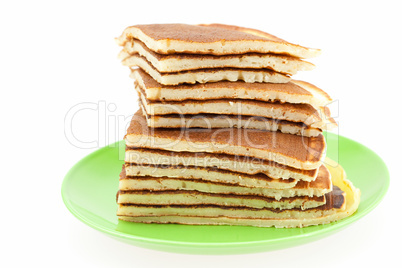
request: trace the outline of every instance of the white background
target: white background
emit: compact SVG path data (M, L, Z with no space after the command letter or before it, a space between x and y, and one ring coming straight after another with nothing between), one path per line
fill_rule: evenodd
M398 194L401 188L400 168L401 92L401 18L399 1L252 1L248 0L238 1L77 1L3 1L0 5L1 48L0 53L1 123L1 233L2 255L0 265L4 267L19 267L31 265L45 267L187 267L260 267L372 267L379 265L400 264L400 210ZM79 103L106 104L108 117L128 116L137 110L136 96L127 68L122 66L116 57L119 50L114 40L128 25L166 22L199 23L225 23L260 29L292 42L323 49L322 56L311 61L317 66L314 71L302 73L296 77L318 85L339 101L339 134L357 140L378 153L388 165L391 176L391 186L382 203L368 215L344 230L324 239L293 248L257 254L226 256L197 256L166 253L139 248L116 241L85 225L71 215L62 202L60 190L64 175L76 162L97 148L79 148L65 137L64 119L70 109ZM98 129L98 113L87 111L74 119L73 134L82 141L98 141L98 147L123 138L125 125L116 126L107 124Z

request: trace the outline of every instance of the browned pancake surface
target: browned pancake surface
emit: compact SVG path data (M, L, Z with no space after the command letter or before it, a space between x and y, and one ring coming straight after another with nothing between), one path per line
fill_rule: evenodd
M305 189L309 188L322 189L330 189L332 184L329 171L323 164L319 169L317 177L314 181L309 182L300 180L293 188L298 189ZM168 178L171 179L170 177L157 177L157 178L150 176L126 176L125 165L122 166L122 170L120 174L120 180L131 179L145 180L160 179ZM237 173L239 176L253 178L257 180L261 180L262 179L266 180L271 181L275 180L263 174L253 175L249 175ZM236 184L226 183L220 182L216 182L208 181L208 183L220 185L239 186ZM217 169L212 169L216 172L223 173L229 173L236 174L236 172L230 172L225 170ZM292 183L295 179L288 179L286 180L280 180L284 183ZM172 166L153 166L160 168L172 168ZM211 170L212 168L197 167L197 169L204 169ZM200 180L194 179L185 178L186 180L191 181L198 181ZM185 169L185 166L174 166L174 168L180 168ZM132 164L128 163L126 165L136 165ZM178 177L179 180L183 178Z
M346 204L345 192L344 192L338 187L334 185L333 187L333 191L329 192L330 193L325 194L325 198L326 202L324 205L312 208L303 209L307 212L309 211L322 210L339 209L343 208ZM134 204L127 203L119 205L126 206L140 206L151 207L156 209L162 207L167 207L188 208L192 208L215 207L223 209L238 210L238 211L245 210L265 210L279 213L285 211L280 209L268 208L261 208L243 207L223 206L219 206L212 204L190 205L156 205ZM287 210L292 210L301 211L301 208L293 208ZM117 194L117 198L120 192L120 190Z
M211 42L228 41L257 40L270 40L265 37L259 37L255 35L232 29L221 27L202 26L183 24L151 24L149 25L136 25L135 27L139 28L146 35L155 40L161 40L168 39L186 42L211 43ZM285 41L278 38L271 40L274 41Z
M261 164L275 167L279 167L282 169L290 171L290 172L304 175L308 177L313 177L315 178L317 174L317 170L303 170L280 164L272 161L268 161L264 159L255 158L251 157L235 155L223 154L212 153L196 152L176 152L164 150L156 149L138 148L134 148L126 147L126 151L131 151L131 150L140 152L157 154L160 158L172 156L182 159L194 157L200 159L213 156L214 158L218 159L223 162L230 161L242 163L246 164L257 165ZM147 164L147 162L142 162L139 164ZM233 172L232 170L228 172Z
M268 92L272 91L277 92L284 92L288 94L297 95L304 95L311 96L312 94L308 91L297 85L291 82L278 84L274 83L249 83L242 81L231 82L229 81L219 81L212 83L183 84L175 86L163 85L159 83L143 70L139 68L132 71L139 73L145 88L141 87L144 89L150 88L165 89L173 89L179 91L182 89L207 90L214 89L226 89L226 88L238 90L239 89L264 91Z
M247 148L252 148L267 152L267 154L274 153L303 162L312 162L317 163L322 159L325 148L325 143L324 136L320 135L316 137L306 137L278 132L274 132L257 130L232 128L222 129L152 129L147 126L146 118L143 116L141 111L137 111L132 120L127 132L126 136L132 136L133 140L139 140L135 147L144 147L143 141L148 141L148 138L157 139L165 139L175 141L184 141L191 145L191 143L196 144L205 144L213 145L214 153L224 153L222 147L233 146ZM174 150L174 148L160 148L162 145L154 145L156 149ZM137 139L140 137L149 137L146 139ZM266 160L273 160L268 158Z
M234 106L235 104L242 105L240 104L248 105L252 105L264 108L269 110L278 109L283 110L283 113L290 112L294 112L314 117L320 120L320 115L318 111L308 104L297 104L289 103L271 102L267 102L255 100L224 99L197 100L172 101L155 101L144 98L147 104L154 104L161 105L161 104L182 106L196 104L216 104L232 102ZM146 94L142 88L138 87L142 95L146 96ZM246 114L244 115L254 116L250 114Z
M175 59L179 60L190 59L220 59L235 58L247 56L253 56L271 55L277 58L280 58L284 60L293 60L296 58L290 56L274 54L264 53L258 53L254 52L246 53L239 55L221 55L199 54L180 53L168 54L163 54L157 53L151 50L141 41L137 39L133 39L133 43L134 42L140 45L144 50L155 58L159 61L162 61L168 59ZM130 53L133 54L135 53Z

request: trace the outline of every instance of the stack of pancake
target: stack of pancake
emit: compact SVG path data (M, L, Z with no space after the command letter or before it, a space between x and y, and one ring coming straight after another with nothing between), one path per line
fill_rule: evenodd
M324 91L309 83L290 79L292 75L301 70L310 70L315 66L302 59L317 56L321 51L293 44L271 35L254 29L219 24L201 25L164 24L160 25L140 25L128 27L116 41L123 47L119 55L123 64L129 67L139 97L141 109L135 113L125 136L126 146L125 164L120 175L119 191L117 198L119 220L150 223L163 223L270 226L281 227L299 227L326 223L340 219L352 214L357 209L360 192L347 180L341 167L329 159L325 160L326 144L322 131L337 127L326 106L332 100Z

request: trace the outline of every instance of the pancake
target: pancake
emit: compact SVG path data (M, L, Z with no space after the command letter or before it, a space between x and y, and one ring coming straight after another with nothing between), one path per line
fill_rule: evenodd
M219 55L248 53L252 52L282 54L302 58L308 58L320 55L320 50L305 47L291 43L267 33L257 30L228 25L215 24L205 25L169 24L150 24L148 25L136 25L128 27L124 30L120 37L116 38L116 42L123 47L128 40L137 39L144 43L148 48L155 52L163 54L182 53Z
M169 73L161 73L155 68L143 57L137 54L130 56L130 61L134 67L139 67L146 72L159 83L165 85L176 85L184 83L188 83L192 84L197 83L204 83L228 80L229 81L244 81L250 83L259 82L282 83L286 83L290 81L290 77L284 74L267 69L235 68L217 68L201 69Z
M196 168L186 168L174 166L170 167L129 165L126 165L122 170L120 177L119 189L125 191L130 190L141 191L145 190L156 191L167 191L184 190L210 193L223 194L253 195L274 198L279 201L282 198L287 198L299 196L321 196L331 191L332 189L330 174L325 166L321 166L316 180L312 182L299 181L294 187L282 189L274 188L269 188L265 185L261 186L257 186L253 181L261 181L261 175L243 176L239 174L237 181L242 181L242 186L235 182L235 179L229 180L230 182L224 180L225 176L221 179L220 174L227 175L228 172L222 172L218 169Z
M234 207L210 205L196 205L192 206L172 205L145 205L119 204L118 209L118 213L119 219L128 221L141 222L197 224L202 224L202 218L211 218L211 221L220 219L223 222L220 224L224 226L225 218L229 218L233 221L236 219L261 219L283 221L287 221L290 219L312 219L335 214L344 203L339 203L342 201L341 195L337 195L339 201L332 206L325 206L327 209L323 209L324 206L302 210L298 209L294 209L278 210L267 208L258 209L245 207ZM328 195L325 199L328 200Z
M336 213L336 210L340 210L345 209L346 205L345 193L336 186L334 186L334 190L325 196L326 204L319 207L302 210L296 208L283 210L268 208L258 208L221 206L211 205L196 205L192 206L176 205L145 205L123 204L119 204L118 211L118 215L132 217L163 216L180 216L189 217L194 216L203 217L209 215L206 217L221 217L240 218L249 219L258 218L267 219L271 218L282 219L293 219L298 218L311 219Z
M265 188L286 189L295 187L298 182L299 181L291 178L285 179L273 179L262 173L254 174L253 175L209 167L184 166L180 165L173 166L169 165L154 165L146 164L126 163L125 167L125 171L129 177L137 177L141 176L146 177L152 176L158 178L164 177L171 178L177 178L191 180L195 180L195 179L204 181L222 183L230 185ZM131 182L124 182L124 185L131 185Z
M211 83L184 84L175 86L166 86L161 84L156 81L149 75L141 69L134 69L132 75L138 85L144 92L147 99L151 101L181 101L190 99L195 100L222 99L233 99L256 100L268 102L305 103L317 107L327 106L332 100L329 95L319 88L307 82L296 80L283 84L265 83L248 83L240 81L235 82L223 81Z
M140 105L147 122L147 126L154 128L233 128L231 127L262 130L269 131L279 131L283 133L287 133L296 135L300 135L308 137L315 137L321 134L322 130L315 128L309 127L300 122L292 122L284 120L277 120L263 117L247 116L223 115L210 114L188 115L177 115L173 114L163 115L153 115L151 116L147 115L142 105Z
M222 182L235 183L242 185L249 185L253 184L259 187L269 187L284 188L293 187L297 181L301 180L309 182L314 181L318 174L318 169L308 170L297 169L270 161L256 158L233 155L212 153L192 152L176 152L156 149L136 148L132 148L126 147L125 160L126 164L135 164L142 167L141 170L133 165L130 165L133 172L145 172L146 166L168 166L173 169L173 165L188 170L192 168L200 174L202 168L208 169L204 172L211 178L210 170L219 170L220 174L216 178L221 180ZM247 179L247 174L252 175L256 175L263 180L256 179L252 181ZM285 180L292 185L285 185ZM223 172L228 170L228 174ZM130 175L135 175L135 173L130 173ZM154 170L154 174L158 171Z
M326 224L331 222L340 220L351 215L357 210L360 200L360 190L354 187L352 183L346 179L346 174L340 165L328 159L327 158L326 162L334 184L334 190L326 195L326 204L320 207L303 210L297 209L280 210L264 209L255 209L243 207L228 207L208 205L186 206L150 206L128 205L119 204L117 213L120 220L136 222L151 223L173 223L199 225L245 225L249 226L286 228L301 227L313 225Z
M325 130L331 130L337 126L336 122L330 115L328 107L322 107L317 110L312 106L307 104L299 104L272 102L267 102L252 100L226 99L204 100L166 101L164 102L150 101L146 98L144 93L138 85L135 88L139 94L140 99L147 115L165 115L169 114L192 115L204 114L235 115L240 115L256 117L263 117L276 120L284 120L294 122L300 122L310 127Z
M201 54L181 54L177 53L173 54L162 54L156 53L147 48L141 41L133 39L126 43L123 49L119 54L119 58L122 59L122 64L129 67L133 67L135 65L131 59L131 55L136 54L146 58L146 60L152 64L152 66L162 73L169 72L177 72L200 69L211 68L257 68L266 68L274 71L291 75L295 74L299 71L311 70L315 67L313 64L294 57L286 56L282 55L268 54L250 53L238 55L228 55L218 56Z
M283 133L257 130L232 128L224 129L160 129L148 128L146 120L139 109L133 117L125 135L126 146L133 147L160 149L178 152L201 152L236 155L252 157L271 161L298 169L316 169L320 166L325 156L325 152L326 146L324 136L320 135L316 137L307 137Z
M120 190L118 194L118 204L125 204L160 205L206 205L227 206L261 208L286 209L299 208L306 209L320 206L326 204L325 196L317 196L309 197L303 196L299 197L283 198L277 200L274 198L252 195L228 194L219 194L202 192L185 190L161 191L151 191L147 190L141 191L136 191L132 190L124 191Z

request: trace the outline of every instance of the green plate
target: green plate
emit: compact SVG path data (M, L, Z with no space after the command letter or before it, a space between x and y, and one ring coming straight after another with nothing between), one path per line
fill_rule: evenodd
M73 215L86 224L117 239L137 246L165 251L195 254L233 254L257 252L273 250L294 246L313 241L329 235L345 227L361 218L376 207L385 195L389 185L389 175L386 165L379 156L366 147L352 140L330 133L326 133L328 147L327 156L340 163L346 171L348 179L361 190L361 202L357 212L352 216L337 222L324 225L290 229L263 228L242 226L192 226L172 224L147 224L119 221L115 214L117 209L116 200L116 195L118 188L118 180L124 157L124 142L121 141L100 149L89 155L77 163L68 173L63 182L61 192L64 203Z

